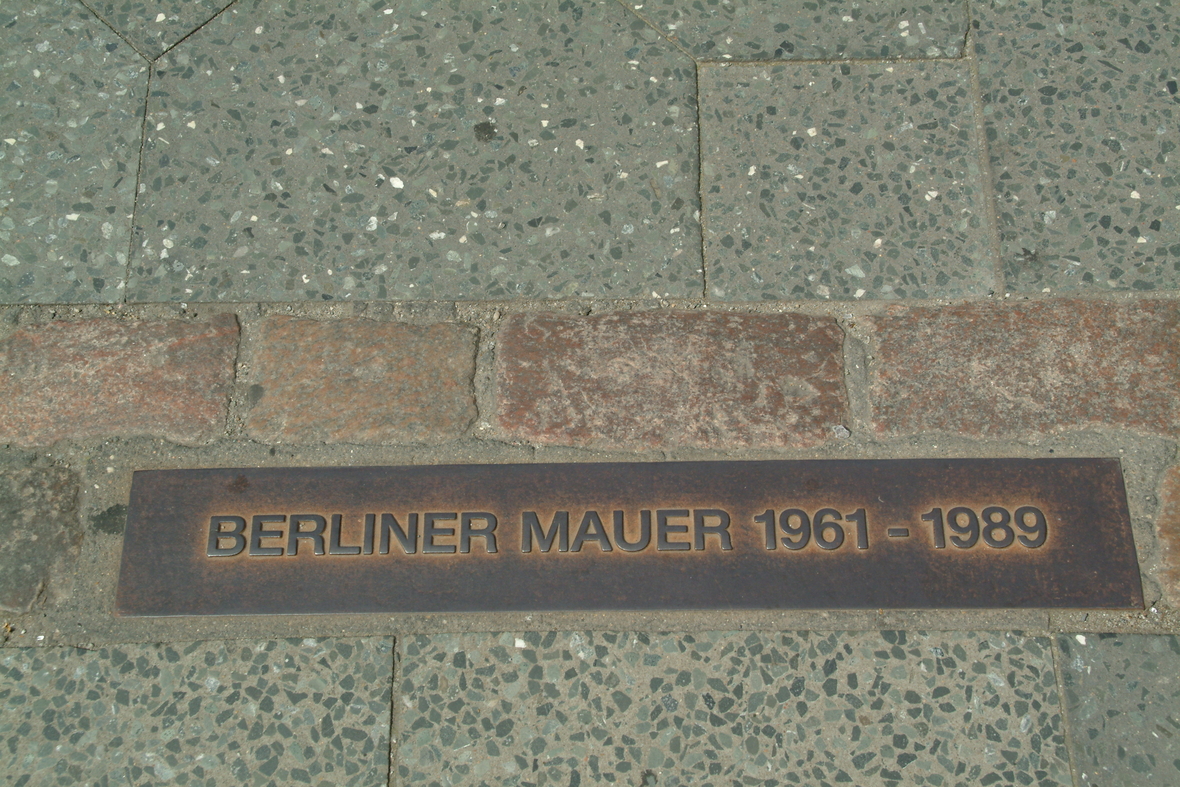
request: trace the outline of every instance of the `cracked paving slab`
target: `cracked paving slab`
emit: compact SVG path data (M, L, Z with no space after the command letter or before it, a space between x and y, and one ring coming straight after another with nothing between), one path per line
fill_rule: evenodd
M149 64L75 0L8 4L0 13L0 68L7 84L0 97L0 303L117 302L122 300Z
M260 1L237 4L160 60L153 88L129 300L155 301L688 296L701 288L694 64L617 3L509 3L486 11L462 2L356 5L331 1L313 5Z
M154 59L207 22L234 0L87 0L88 5L104 20L135 46L137 50L150 59Z

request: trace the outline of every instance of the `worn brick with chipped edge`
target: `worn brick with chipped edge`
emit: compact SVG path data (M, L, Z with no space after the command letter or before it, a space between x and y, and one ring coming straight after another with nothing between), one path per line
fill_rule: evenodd
M1158 300L1117 303L1069 300L1013 303L974 303L941 307L892 307L885 315L870 318L876 345L870 387L874 428L878 434L894 435L936 431L975 437L1021 436L1093 428L1123 428L1171 436L1180 426L1180 303Z
M832 319L795 314L763 315L683 311L622 313L585 317L525 313L508 319L498 335L497 364L498 422L509 436L538 443L611 447L662 447L683 446L725 448L816 446L833 436L833 427L847 422L847 399L843 375L842 331Z
M81 321L60 321L20 328L0 343L0 442L25 446L48 445L60 440L108 437L153 436L184 444L201 444L224 434L239 333L235 316L221 313L206 321L159 320L153 321L122 321L103 318Z
M246 435L263 442L384 444L453 439L462 435L477 415L473 387L476 330L451 322L424 326L350 319L323 322L275 315L263 321L255 353L251 408L246 419Z

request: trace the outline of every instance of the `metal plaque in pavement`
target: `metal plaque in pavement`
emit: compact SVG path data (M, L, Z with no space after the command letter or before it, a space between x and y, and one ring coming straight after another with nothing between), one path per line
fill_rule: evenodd
M158 470L134 473L116 604L118 614L140 616L371 612L924 608L1061 608L1142 609L1142 591L1120 464L1108 459L910 459L898 460L704 462Z

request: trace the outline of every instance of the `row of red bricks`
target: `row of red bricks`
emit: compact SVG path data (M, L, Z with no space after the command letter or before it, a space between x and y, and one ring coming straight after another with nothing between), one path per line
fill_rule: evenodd
M1102 426L1175 437L1180 429L1180 302L1164 300L1059 302L974 303L943 307L897 306L858 321L869 361L867 374L846 375L846 331L830 317L702 311L640 311L588 316L523 312L506 317L494 334L493 412L483 414L499 439L607 448L694 447L723 449L811 447L848 436L851 400L869 402L863 419L882 437L937 431L973 437L1019 437ZM352 318L321 321L276 316L260 318L248 372L237 380L240 326L232 313L200 321L100 319L50 322L18 328L0 342L0 443L27 447L102 437L154 436L185 444L206 443L227 435L232 386L244 385L244 435L262 442L384 444L446 441L466 435L477 416L475 381L478 329L459 323L415 325Z

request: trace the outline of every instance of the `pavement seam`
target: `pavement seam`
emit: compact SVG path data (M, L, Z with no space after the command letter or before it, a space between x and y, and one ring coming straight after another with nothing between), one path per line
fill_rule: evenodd
M389 697L389 758L385 781L387 787L394 787L395 777L398 773L398 765L395 758L398 751L398 713L398 668L401 664L401 635L392 636L393 646L389 652Z
M971 52L970 56L964 56L969 69L971 83L970 87L974 109L973 113L975 126L974 143L979 160L981 187L984 205L984 219L987 224L988 242L993 259L995 281L992 295L999 296L1005 293L1006 289L995 184L987 138L978 60L974 49L973 22L968 9L968 28L965 38L964 53Z
M251 314L247 317L244 309L237 309L233 311L238 327L238 336L233 361L233 376L226 408L224 435L230 439L245 439L245 423L249 408L251 363L254 335L257 329L258 317L257 313Z
M872 434L872 406L870 390L869 360L871 356L871 340L868 328L857 323L855 316L845 315L836 320L843 332L842 355L848 423L843 425L852 433Z
M127 260L122 283L123 292L120 302L124 304L128 303L130 284L136 239L136 223L139 212L139 201L143 180L143 173L150 106L151 91L157 63L160 59L223 13L238 1L233 0L203 23L167 48L159 55L154 58L143 53L127 38L83 1L79 0L94 16L106 25L135 51L148 62L148 75L143 104L143 118L141 126L141 138L138 154L138 160L129 233Z
M465 377L471 397L472 405L475 411L469 423L463 429L460 437L477 438L476 432L494 410L494 401L490 407L483 404L478 390L481 372L488 372L482 365L485 348L490 356L495 347L488 347L486 337L487 331L480 325L471 323L460 319L455 324L471 329L475 333L473 345L471 349L471 368L470 375ZM494 370L490 373L494 377Z
M136 240L136 222L138 218L140 193L144 184L142 180L145 155L152 84L155 71L155 62L151 60L148 64L148 73L143 106L143 117L141 127L141 139L139 147L137 168L129 232L127 260L122 283L122 297L120 302L126 304L128 300L133 259Z
M1072 732L1067 711L1061 656L1056 633L1050 632L1049 636L1056 686L1058 694L1058 703L1062 721L1062 731L1066 749L1072 784L1076 787L1084 787L1079 775L1072 744Z
M627 12L639 19L660 37L691 60L694 66L694 93L696 116L696 139L698 148L697 161L698 168L697 179L697 188L698 204L697 219L700 241L701 265L700 269L701 283L701 298L708 300L708 267L706 259L704 180L703 169L705 152L703 145L702 122L702 108L703 100L700 81L702 61L697 58L675 38L665 34L656 23L641 14L636 6L628 5L622 0L616 0Z
M504 311L496 307L488 310L473 308L464 309L454 317L459 324L471 327L476 331L475 352L471 383L471 390L476 412L471 424L464 430L463 437L480 440L495 436L496 392L495 386L496 376L497 338Z
M85 8L97 19L109 29L150 65L154 61L151 56L143 52L126 36L117 28L103 17L100 13L84 0L78 0L79 4Z
M698 197L698 229L700 237L701 269L700 267L702 289L701 298L705 300L709 299L709 273L706 253L707 249L705 229L706 216L705 203L705 188L703 171L705 154L703 135L703 96L701 90L701 64L694 60L694 73L697 125L698 165L697 191Z
M650 28L660 37L672 45L695 63L699 62L687 48L686 48L675 38L665 34L656 23L639 13L640 6L629 5L622 0L617 0L620 6L629 14L637 18Z
M913 63L918 64L944 62L957 62L965 58L961 56L944 56L910 57L903 56L883 57L870 57L799 58L791 59L730 60L709 58L695 61L701 66L745 67L751 68L762 67L824 65L859 64L904 64Z
M972 23L971 6L971 0L963 0L963 6L964 16L966 20L960 51L959 59L967 59L970 45L971 37L970 35Z
M183 43L210 23L221 15L231 7L237 3L237 0L232 0L195 28L173 43L165 48L154 60L158 60L168 54L179 45Z

